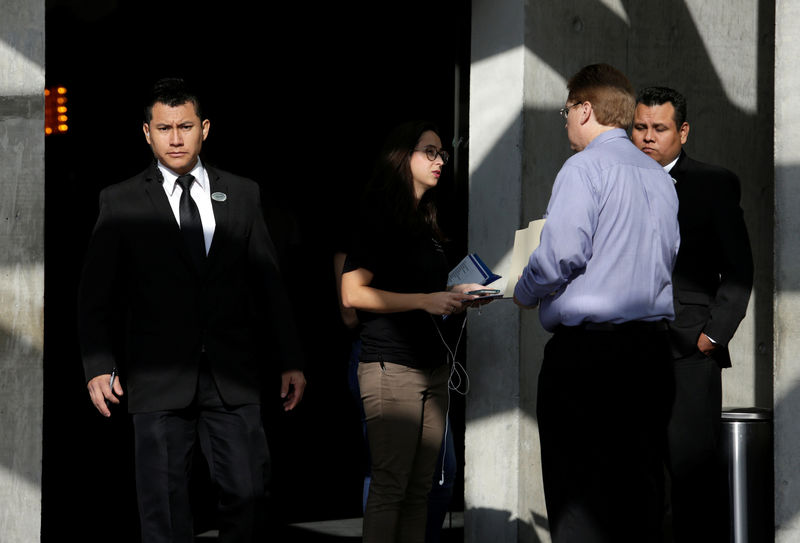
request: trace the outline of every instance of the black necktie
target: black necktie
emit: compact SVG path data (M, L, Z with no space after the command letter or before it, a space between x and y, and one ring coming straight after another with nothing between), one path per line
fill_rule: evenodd
M200 269L205 261L206 256L203 229L199 211L196 204L190 195L190 187L195 178L191 175L183 175L177 178L176 183L181 187L182 191L179 204L179 211L180 227L182 235L193 260L196 266Z

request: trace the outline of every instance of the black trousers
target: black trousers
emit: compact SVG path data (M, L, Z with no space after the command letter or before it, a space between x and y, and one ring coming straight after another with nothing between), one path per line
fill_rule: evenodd
M219 541L227 543L263 542L264 519L269 471L269 455L258 404L230 407L224 405L209 371L202 370L194 404L183 410L133 414L137 489L143 543L194 543L193 523L188 486L193 450L198 441L209 466L211 480L219 492Z
M537 409L541 445L543 478L549 526L553 543L647 543L660 541L664 501L663 460L668 416L673 390L667 331L653 327L625 328L618 331L596 331L561 326L547 344L539 379Z
M729 518L727 484L727 477L720 454L722 392L721 387L721 370L716 361L699 352L674 361L673 365L676 387L676 392L668 428L668 444L667 465L670 478L670 494L673 538L676 543L727 543L729 539Z

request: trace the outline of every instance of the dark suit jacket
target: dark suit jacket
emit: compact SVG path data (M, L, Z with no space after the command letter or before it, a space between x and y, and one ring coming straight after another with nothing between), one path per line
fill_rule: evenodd
M285 290L276 265L275 252L261 211L258 185L252 181L206 166L211 192L226 195L212 200L216 226L206 265L201 271L195 268L180 235L180 230L162 186L162 178L155 163L139 175L101 191L99 216L89 245L79 291L79 336L87 381L118 367L127 385L128 408L131 413L183 408L192 402L197 382L200 352L204 349L223 400L230 405L259 404L265 353L284 369L301 367L297 336ZM119 348L113 324L116 308L124 307L123 345Z
M753 262L749 239L740 204L740 184L738 178L726 169L692 160L682 151L678 161L669 174L675 179L679 203L680 247L673 275L673 285L676 317L671 326L673 357L680 358L696 352L699 335L703 332L719 344L712 354L721 367L729 367L731 363L727 345L745 314L753 282Z

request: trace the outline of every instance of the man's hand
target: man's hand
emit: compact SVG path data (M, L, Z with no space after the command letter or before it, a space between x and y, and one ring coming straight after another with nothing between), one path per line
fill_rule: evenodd
M306 380L302 371L298 370L289 370L282 373L282 382L280 396L285 400L283 405L285 411L290 411L301 401L306 385Z
M113 393L110 384L111 374L102 374L91 379L87 384L87 388L92 402L101 415L109 418L111 415L109 404L119 405L120 401L117 396L123 396L123 391L119 379L115 379L113 387Z
M697 344L698 349L705 355L710 355L712 351L716 348L716 344L710 340L707 334L701 333L698 339Z
M520 307L524 309L533 309L537 307L538 305L538 298L537 301L532 305L525 305L521 302L514 295L513 299L514 303Z
M538 307L539 303L538 297L533 305L527 305L523 304L515 295L512 298L514 303L520 307L524 309L533 309L537 307ZM520 281L522 277L523 274L519 274L518 279L518 281Z

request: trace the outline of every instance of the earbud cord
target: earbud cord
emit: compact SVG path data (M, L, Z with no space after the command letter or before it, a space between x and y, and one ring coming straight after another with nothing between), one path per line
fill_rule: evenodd
M440 329L433 315L430 316L432 320L441 340L448 352L446 356L446 362L450 368L450 373L448 377L447 396L447 400L445 418L445 430L442 449L441 476L439 482L440 487L444 484L445 473L444 472L444 462L447 451L447 441L446 437L449 426L450 392L452 390L465 397L469 390L469 378L465 368L461 363L456 360L455 352L456 354L462 338L466 323L466 315L463 321L454 349L451 350ZM464 375L464 381L466 384L466 388L463 392L460 390L462 379L457 368L460 368ZM458 383L453 385L454 377L458 377ZM452 359L452 366L449 365Z

